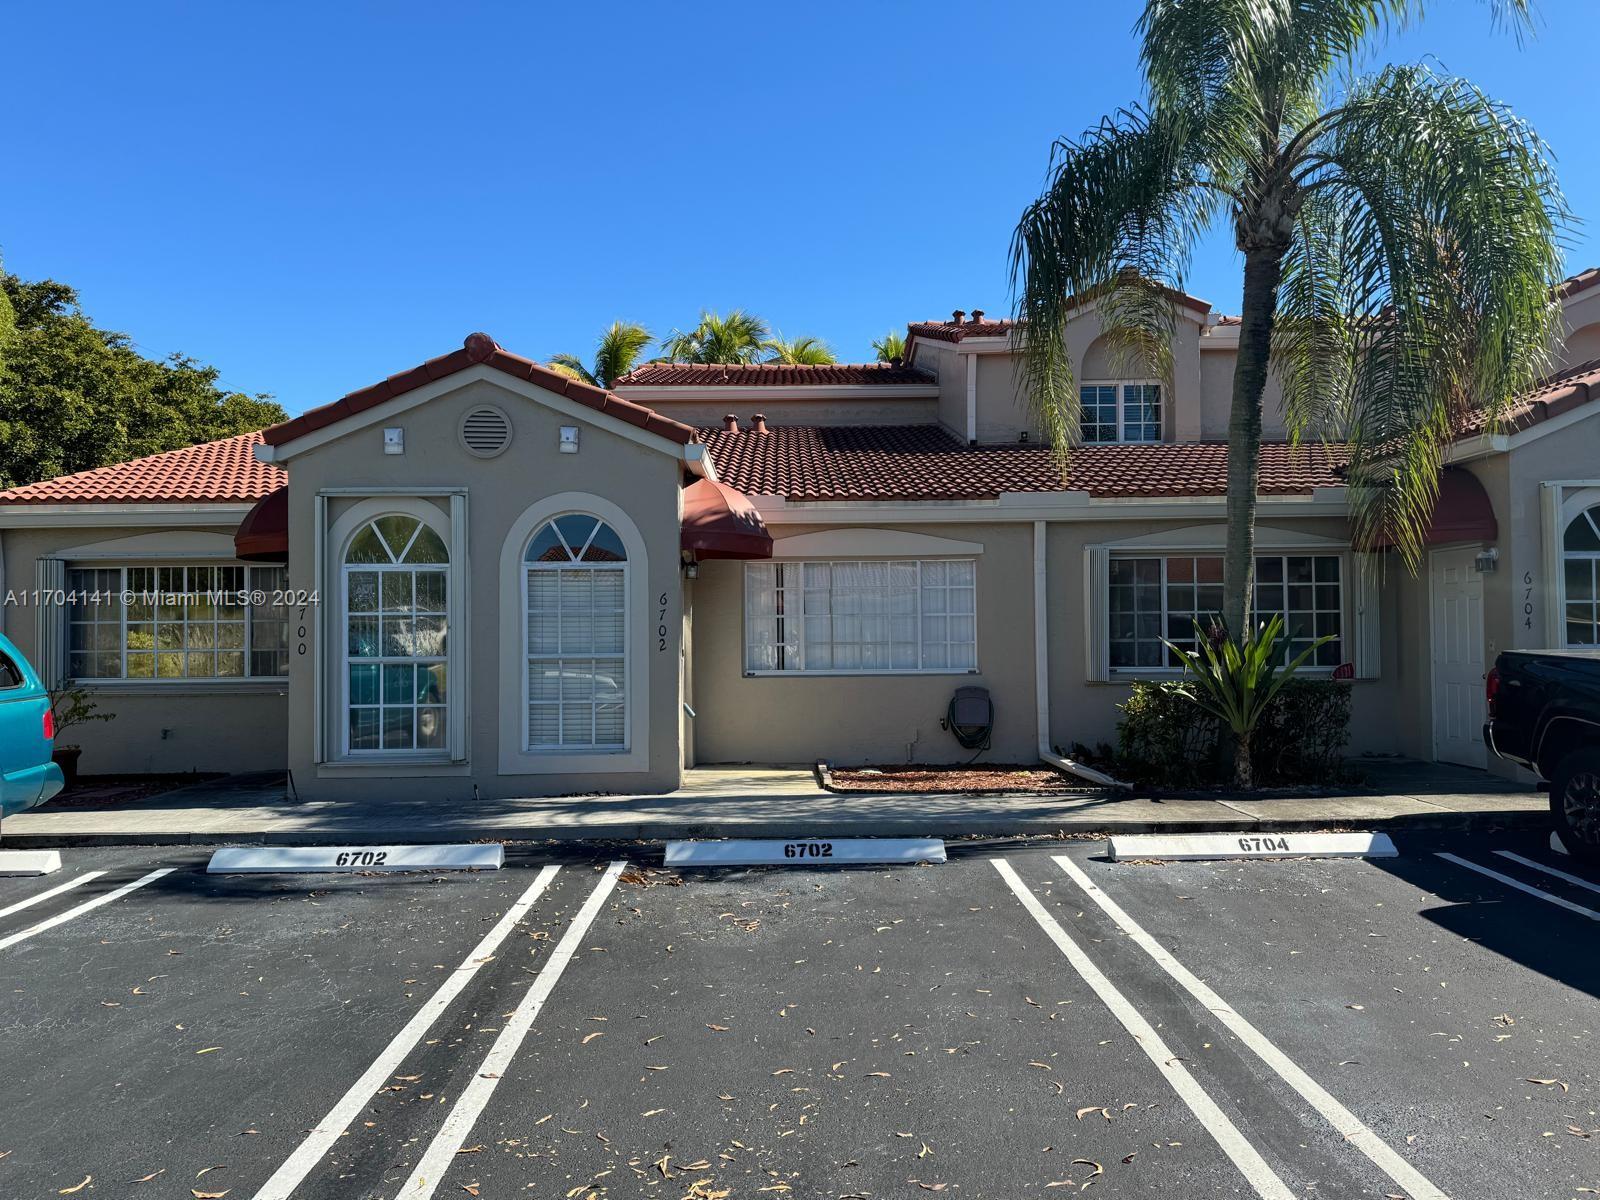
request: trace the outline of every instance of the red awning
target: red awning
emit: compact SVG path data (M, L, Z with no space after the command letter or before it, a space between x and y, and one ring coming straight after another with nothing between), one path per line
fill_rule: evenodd
M766 559L772 556L773 543L762 519L747 495L711 479L701 479L684 489L681 547L699 559Z
M275 490L259 500L242 521L235 534L236 555L241 559L249 561L286 562L288 555L288 529L287 484Z
M1423 539L1424 545L1438 545L1462 542L1492 542L1498 539L1498 524L1488 495L1475 475L1461 468L1448 467L1441 470L1439 491L1433 515ZM1394 538L1385 533L1376 536L1372 549L1384 549L1395 545Z

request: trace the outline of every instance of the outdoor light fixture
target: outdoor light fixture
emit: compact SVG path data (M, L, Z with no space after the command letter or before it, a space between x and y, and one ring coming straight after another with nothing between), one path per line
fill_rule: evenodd
M1493 573L1498 570L1498 547L1491 547L1478 553L1474 560L1474 570L1479 573Z
M573 454L579 452L579 428L574 426L560 426L559 449L560 453Z

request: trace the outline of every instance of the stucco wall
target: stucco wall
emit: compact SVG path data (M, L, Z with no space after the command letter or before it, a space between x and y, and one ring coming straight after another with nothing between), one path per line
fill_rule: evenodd
M743 669L743 564L702 564L696 587L695 703L697 761L809 762L822 758L837 762L953 762L972 757L937 725L954 688L968 682L990 688L996 708L994 747L984 761L1031 761L1036 757L1035 654L1033 635L1033 524L1020 522L904 526L911 531L984 544L977 567L978 671L975 675L745 676ZM1087 682L1083 571L1085 547L1195 525L1191 519L1162 521L1051 522L1047 542L1051 733L1054 744L1111 742L1130 683ZM1401 597L1397 580L1384 584L1381 625L1383 667L1379 679L1354 683L1351 753L1414 753L1418 743L1415 717L1406 718L1402 696L1413 695L1426 675L1426 659L1415 658L1411 620L1395 611ZM1275 520L1272 524L1316 537L1345 538L1343 520ZM812 527L783 526L781 535L812 532ZM1352 607L1355 579L1346 579L1347 610ZM1346 637L1354 638L1353 623L1347 615Z
M678 722L681 595L678 546L680 461L576 415L565 415L490 380L472 380L420 405L302 454L289 464L291 545L310 548L314 534L314 498L323 488L467 488L469 595L455 599L451 638L467 637L467 763L439 766L313 764L315 690L319 684L316 646L309 638L305 655L294 654L290 682L290 759L303 796L411 796L470 802L475 784L482 798L589 791L652 791L673 789L680 779ZM535 502L570 491L595 494L618 506L638 529L648 553L647 564L630 563L630 573L644 572L643 607L630 602L630 655L641 656L648 670L647 689L629 696L630 707L645 706L649 714L648 767L612 774L599 769L573 774L501 774L501 711L506 706L521 710L521 686L509 698L502 693L502 658L515 656L520 671L521 645L502 645L502 599L507 595L520 624L520 572L508 587L499 568L512 526ZM513 425L513 445L496 459L474 458L457 441L458 422L467 409L488 402L506 411ZM322 611L329 626L324 644L337 655L333 615L340 575L330 569ZM290 565L295 588L315 587L313 554L297 550ZM382 430L391 424L404 427L407 451L402 457L382 454ZM559 426L580 425L580 452L569 456L557 452ZM664 593L669 611L661 621L653 604ZM330 521L352 500L330 502Z
M114 714L113 720L91 722L68 730L59 741L83 747L79 770L86 774L205 771L245 771L282 769L287 741L287 699L283 684L252 681L131 683L109 681L87 687L100 712ZM35 588L35 561L69 548L148 535L166 537L186 531L231 535L234 527L197 524L183 527L63 527L2 530L0 544L3 549L5 590L21 592ZM32 606L6 606L0 628L36 666L39 662L36 611Z
M954 688L969 684L990 688L997 716L990 762L1035 761L1030 525L917 525L913 532L983 544L984 552L977 556L977 673L834 676L745 676L743 656L743 563L703 563L695 587L695 735L697 762L813 762L820 758L841 762L953 762L972 758L940 724ZM782 558L782 537L816 531L811 527L785 525L777 530L776 555Z

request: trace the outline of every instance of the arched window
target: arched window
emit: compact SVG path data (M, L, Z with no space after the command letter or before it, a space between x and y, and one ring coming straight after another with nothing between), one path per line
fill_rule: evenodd
M346 692L345 748L348 753L419 751L437 753L447 750L447 641L449 628L448 549L440 535L415 516L392 512L367 522L351 537L343 556Z
M619 751L627 748L626 645L627 551L614 529L591 514L568 513L545 522L534 534L523 554L527 675L526 692L526 748L531 750L584 749Z
M1569 523L1564 533L1562 550L1564 562L1565 641L1568 646L1600 646L1600 504L1579 512Z

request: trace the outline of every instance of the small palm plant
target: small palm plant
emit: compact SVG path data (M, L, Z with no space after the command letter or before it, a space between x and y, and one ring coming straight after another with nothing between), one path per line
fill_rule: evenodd
M585 364L579 357L569 354L554 355L547 365L553 369L594 386L608 389L640 362L645 351L654 339L648 328L636 323L616 321L599 338L592 366Z
M753 363L760 361L769 339L769 326L762 318L737 309L725 316L709 311L702 311L699 323L688 331L674 330L662 343L665 361L680 363L719 364Z
M1318 639L1294 659L1284 662L1280 647L1284 627L1282 615L1275 614L1254 632L1237 639L1227 636L1219 625L1208 629L1195 622L1197 649L1192 651L1168 641L1164 644L1183 662L1184 678L1178 690L1195 705L1218 718L1235 738L1235 785L1244 789L1254 786L1250 747L1255 729L1279 691L1321 646L1333 640L1331 635Z
M872 345L878 361L883 362L904 361L906 354L906 346L904 334L892 331L886 334L881 338L873 341Z
M818 338L805 336L788 341L779 334L766 341L764 348L769 352L765 362L795 365L824 365L836 363L837 358L827 343Z

